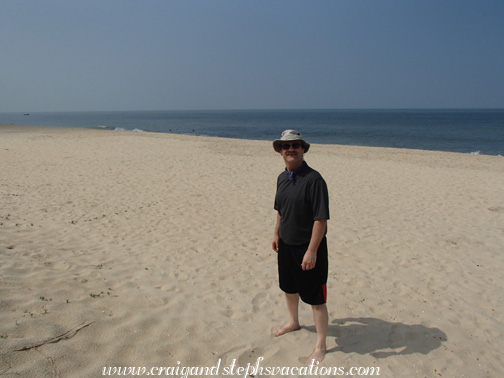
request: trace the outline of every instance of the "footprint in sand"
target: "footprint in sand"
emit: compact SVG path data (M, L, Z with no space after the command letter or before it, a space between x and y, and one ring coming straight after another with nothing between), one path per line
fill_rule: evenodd
M487 209L491 211L493 212L502 213L504 213L504 207L496 206L495 207L491 207Z
M57 270L67 270L70 268L70 264L66 262L56 261L58 262L53 262L51 263L51 267Z

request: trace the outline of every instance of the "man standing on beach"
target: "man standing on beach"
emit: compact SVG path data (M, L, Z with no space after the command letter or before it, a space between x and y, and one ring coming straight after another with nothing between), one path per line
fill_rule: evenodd
M326 235L329 216L329 205L327 185L320 174L308 166L304 159L304 154L310 149L310 144L304 141L300 133L294 130L284 130L280 139L273 141L273 149L283 157L286 168L278 177L274 208L277 212L277 219L272 246L278 257L279 286L285 293L289 315L289 322L273 331L276 336L301 329L298 314L299 299L312 306L314 320L317 333L317 340L315 349L306 363L318 363L323 360L326 352L326 339L328 328L328 313L326 305L326 285L328 273L328 259Z

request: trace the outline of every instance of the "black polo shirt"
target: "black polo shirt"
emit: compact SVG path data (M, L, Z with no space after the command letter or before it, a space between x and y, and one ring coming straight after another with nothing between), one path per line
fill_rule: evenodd
M281 217L280 224L280 237L286 244L293 245L299 245L309 243L311 238L313 225L316 220L329 219L329 203L327 186L324 180L320 174L308 166L305 161L301 166L292 173L286 170L278 176L274 208L277 210Z

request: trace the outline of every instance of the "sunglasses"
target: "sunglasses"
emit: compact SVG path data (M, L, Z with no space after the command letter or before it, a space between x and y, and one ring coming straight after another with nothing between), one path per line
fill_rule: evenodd
M297 149L301 147L301 143L297 142L295 142L291 144L290 143L286 143L282 144L281 148L284 150L288 150L292 147L293 149Z

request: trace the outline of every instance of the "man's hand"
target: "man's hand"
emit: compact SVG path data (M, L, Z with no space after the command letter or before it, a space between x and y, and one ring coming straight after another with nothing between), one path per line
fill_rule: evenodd
M279 247L279 238L276 234L272 242L272 249L276 252L278 253Z
M307 250L304 256L301 266L303 270L310 270L314 268L316 264L317 255L317 251L312 252L314 251Z
M277 211L277 218L276 222L274 235L272 243L272 248L277 254L279 250L279 248L280 238L279 233L281 218L280 214Z
M310 270L314 268L316 264L317 254L318 249L321 241L324 237L327 226L327 219L321 219L315 221L313 227L310 243L306 252L303 259L301 266L303 270Z

